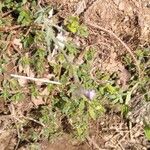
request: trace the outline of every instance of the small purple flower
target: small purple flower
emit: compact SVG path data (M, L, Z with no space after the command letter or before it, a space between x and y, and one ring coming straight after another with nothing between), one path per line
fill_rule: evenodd
M96 94L95 90L84 90L83 94L88 98L91 100L93 100L96 95Z
M80 97L80 99L83 95L90 100L93 100L96 95L96 94L95 90L90 90L89 88L89 90L82 88L84 87L80 87L77 89L76 90L74 94L76 97Z

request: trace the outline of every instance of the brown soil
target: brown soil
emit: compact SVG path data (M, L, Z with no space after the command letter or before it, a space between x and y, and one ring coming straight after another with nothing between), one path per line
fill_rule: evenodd
M84 40L81 39L78 41L81 46L86 47L92 46L96 48L96 53L93 65L93 69L90 76L95 77L95 71L99 69L105 72L113 73L115 69L118 72L119 76L118 84L126 88L126 83L129 79L130 75L121 62L120 57L123 53L128 53L127 49L113 36L107 32L95 28L88 23L91 22L107 30L111 31L130 48L133 54L136 48L142 45L150 45L150 5L149 0L122 0L124 1L118 0L82 0L85 2L85 6L81 7L81 9L76 12L80 5L84 5L78 0L40 0L44 3L48 3L61 8L57 15L60 17L64 18L72 14L76 13L81 16L84 21L89 27L90 31L90 35L88 39ZM75 141L68 135L64 135L60 138L56 139L53 143L42 142L41 145L43 150L89 150L96 149L98 144L99 149L108 150L145 150L150 148L150 144L146 140L144 137L144 133L141 125L136 123L132 124L129 120L126 120L120 117L116 112L112 112L108 111L106 115L94 123L92 122L90 126L90 134L89 140L87 137L87 141L82 143ZM5 129L10 123L12 118L9 118L6 109L8 106L4 103L0 101L0 113L5 112L4 117L0 117L0 144L1 150L13 150L17 142L16 138L17 136L15 131L11 129ZM26 101L20 103L15 106L18 114L20 114L19 111L24 112L29 112L34 105L27 98ZM14 67L10 65L10 73ZM4 141L8 141L4 145ZM20 150L26 149L24 148L20 148ZM100 82L97 78L98 84ZM7 130L9 132L2 132ZM0 78L1 81L1 75Z
M43 147L43 150L59 150L63 149L72 150L88 150L97 149L96 145L95 147L95 142L97 146L98 144L98 149L101 150L123 150L121 149L128 150L145 150L150 147L150 143L147 142L144 135L142 126L137 124L132 124L131 122L127 121L126 121L122 118L120 118L120 115L115 115L114 113L110 113L101 118L95 122L92 122L90 126L90 139L87 138L87 141L82 143L73 139L68 136L70 135L65 135L60 138L56 139L53 143L47 143L46 148Z
M60 138L59 138L55 141L49 144L48 142L46 148L43 147L43 150L65 150L63 149L70 150L86 150L90 149L90 147L87 143L83 142L85 143L80 143L74 140L67 135L64 135Z
M63 6L59 2L61 1L57 0L57 4L60 4L63 9L59 13L60 16L64 18L71 14L75 13L81 16L81 17L88 26L89 24L90 34L89 38L85 41L81 39L74 39L83 49L90 46L95 47L96 51L95 60L93 64L93 68L94 68L91 72L91 76L95 78L95 71L99 69L102 71L111 73L118 72L119 76L118 84L120 84L123 88L127 88L126 83L129 79L130 75L121 62L120 57L121 55L129 52L125 46L117 39L113 35L106 32L95 27L90 25L90 23L95 24L102 28L112 32L130 49L133 54L135 49L142 45L150 45L150 14L149 1L123 0L124 1L116 0L96 0L94 1L84 0L84 5L78 0L67 0L63 1ZM49 150L53 149L57 150L62 149L69 149L73 150L82 149L97 149L95 143L99 145L99 149L109 150L113 149L117 150L130 149L141 150L145 150L150 146L145 139L143 129L140 124L132 124L129 120L125 120L118 115L115 114L115 112L110 112L95 123L91 123L90 134L91 139L87 141L90 146L89 148L86 143L83 147L73 146L66 139L67 143L62 139L51 145L50 143ZM97 80L98 83L102 81ZM61 143L65 142L65 144Z

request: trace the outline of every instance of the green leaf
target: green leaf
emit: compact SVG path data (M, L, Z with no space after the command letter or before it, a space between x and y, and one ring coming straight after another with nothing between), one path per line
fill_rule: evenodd
M30 62L30 58L26 55L22 57L19 61L20 64L24 67L25 67L29 66L31 61Z
M128 91L127 94L125 102L126 105L128 105L131 99L131 96L133 92L137 87L139 83L137 83L132 87L131 91Z
M73 43L72 42L68 42L66 45L66 47L67 51L71 54L75 54L73 55L77 54L78 50L77 51L77 46Z
M105 110L103 106L99 104L99 105L96 106L95 109L97 111L100 113L106 112L105 111Z
M4 100L8 100L10 96L10 94L8 90L6 89L5 88L2 92L2 95L0 97L4 98Z
M148 125L146 124L144 128L145 135L148 140L150 140L150 125Z
M11 97L11 100L15 102L20 102L18 101L24 100L25 96L23 93L19 93L19 92L15 94Z
M23 25L29 25L31 22L31 17L29 12L25 10L20 10L19 16L17 20L17 22L22 24Z
M127 105L122 105L121 107L121 111L122 115L127 116L127 115L129 111L129 106Z
M106 87L107 91L112 94L115 94L116 92L116 88L111 85L112 84L107 84Z
M96 114L94 108L91 106L90 105L88 111L91 118L95 120L96 118Z
M33 84L29 87L30 89L31 96L36 97L39 95L39 91L38 90L34 84Z
M90 61L93 59L95 51L94 49L88 49L86 53L85 52L85 57L84 55L85 60Z
M64 106L62 112L67 115L70 115L71 109L72 104L69 102L71 101L67 102L64 104Z
M85 101L83 100L81 100L79 106L79 110L82 114L83 113L85 106Z
M24 38L23 43L24 48L29 48L34 41L34 37L30 34L28 36Z
M82 37L88 37L88 35L89 35L87 26L83 25L80 25L78 29L78 35Z
M77 17L73 17L75 16L71 17L68 19L67 25L67 29L71 32L73 33L77 33L79 26L79 18Z
M54 30L50 27L49 26L46 30L46 34L45 32L46 36L45 34L45 40L47 44L48 50L50 50L50 46L53 39L54 41L55 35Z

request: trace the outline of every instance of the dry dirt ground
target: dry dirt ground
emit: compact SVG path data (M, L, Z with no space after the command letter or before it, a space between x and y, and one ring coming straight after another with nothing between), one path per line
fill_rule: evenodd
M129 53L133 58L132 53L137 47L141 46L148 47L150 43L150 0L60 0L39 0L39 3L50 3L54 6L60 6L60 11L56 14L64 18L72 14L78 14L81 18L89 28L90 35L88 39L84 40L80 39L75 39L73 40L78 41L79 45L83 47L91 46L96 47L97 51L97 55L95 57L95 61L93 64L94 69L90 72L94 78L96 69L99 69L105 72L113 73L114 70L119 72L119 78L118 83L124 88L126 88L126 83L129 79L130 75L121 62L120 56L125 53ZM43 150L90 150L94 149L105 150L145 150L150 148L150 143L145 139L143 129L141 123L132 123L128 120L121 118L119 113L112 110L107 112L107 114L95 122L92 122L90 126L90 136L91 138L84 142L80 143L72 139L67 134L57 139L53 143L43 142L41 144ZM17 134L15 130L11 129L7 132L3 133L4 128L8 128L7 127L11 121L10 116L0 117L0 150L13 150L17 142ZM6 108L5 106L1 101L0 106L0 110L2 114ZM19 150L25 150L27 146L19 147ZM97 79L97 83L102 82ZM18 106L22 107L23 103ZM25 107L22 109L30 109ZM135 62L136 65L136 59Z
M80 45L84 47L89 45L97 48L97 54L95 58L95 63L93 63L93 69L91 73L94 77L96 69L104 70L102 71L112 73L117 70L119 74L119 79L118 83L124 88L126 88L126 83L129 79L130 75L123 65L119 59L122 54L127 53L131 54L137 47L142 46L148 47L150 43L150 2L145 0L138 1L134 0L128 1L130 0L94 0L90 1L86 0L80 1L76 0L68 1L63 0L63 8L61 12L60 10L60 15L64 18L71 14L69 13L80 15L83 20L88 26L90 30L90 35L88 40L86 41L79 40ZM95 124L91 124L91 135L93 142L88 141L88 145L92 145L86 149L92 149L95 142L98 144L100 149L114 149L118 150L125 149L140 149L138 150L146 149L150 146L143 136L144 135L143 130L141 125L137 123L133 124L129 121L125 121L116 114L115 116L113 112L102 118ZM56 3L62 5L59 0L56 0ZM138 116L132 119L130 120L137 120ZM76 149L84 149L84 147L80 148L76 147ZM98 83L102 81L97 80ZM76 42L79 39L75 39Z

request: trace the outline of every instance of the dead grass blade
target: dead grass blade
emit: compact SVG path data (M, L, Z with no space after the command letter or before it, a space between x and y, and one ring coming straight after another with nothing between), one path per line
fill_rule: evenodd
M60 85L61 83L56 81L52 81L47 79L40 78L36 78L24 76L12 74L9 76L16 78L27 80L31 80L37 82L47 83Z

